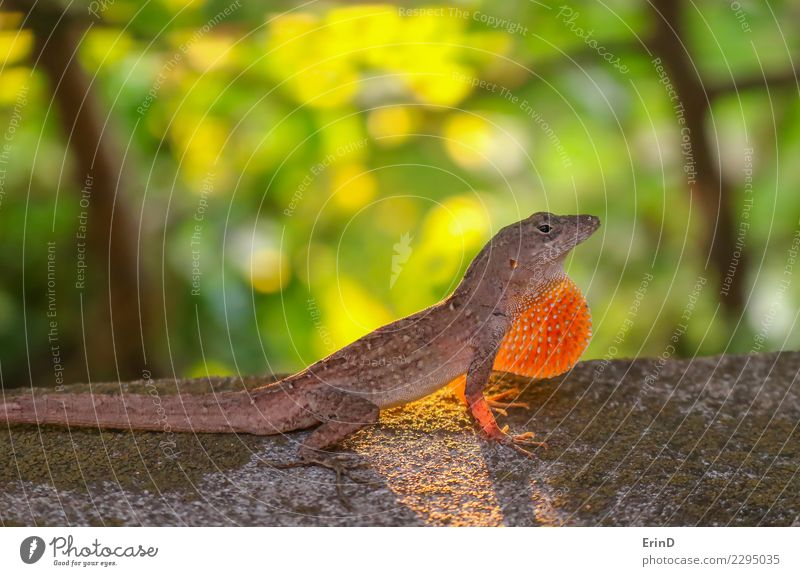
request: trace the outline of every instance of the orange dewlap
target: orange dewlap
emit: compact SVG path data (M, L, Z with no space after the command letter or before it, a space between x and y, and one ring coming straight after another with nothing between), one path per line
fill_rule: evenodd
M494 363L494 369L540 379L555 376L566 372L577 362L591 338L591 319L587 303L580 290L567 276L550 286L539 296L517 318L503 340Z
M591 318L587 303L580 290L567 276L546 288L517 318L503 340L493 366L494 370L508 372L539 379L556 376L569 370L578 360L584 351L591 337ZM466 378L462 375L451 383L462 397Z

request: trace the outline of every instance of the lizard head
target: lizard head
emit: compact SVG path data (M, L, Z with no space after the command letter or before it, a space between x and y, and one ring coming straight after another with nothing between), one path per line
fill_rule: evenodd
M563 276L563 261L572 248L590 237L600 226L599 218L589 215L557 215L545 212L537 212L525 219L505 227L494 236L472 263L464 276L463 290L470 291L482 286L494 293L516 300L536 293L543 286Z
M569 215L561 216L545 212L537 212L524 220L501 231L502 235L508 229L512 251L515 243L519 243L519 250L520 262L529 266L537 264L563 261L564 257L576 246L588 238L599 228L600 222L598 217L590 215Z
M525 219L505 227L496 234L478 256L465 277L479 284L488 283L513 296L521 296L536 290L542 285L563 275L563 262L566 256L574 247L588 238L597 230L600 224L599 218L589 215L557 215L546 212L537 212Z
M495 238L503 240L497 243L501 254L505 252L508 258L507 265L510 271L508 279L514 284L521 280L530 282L542 277L550 277L561 273L564 259L573 248L591 236L599 228L600 220L594 215L557 215L546 212L538 212L517 223L504 228Z
M592 235L600 226L600 218L583 213L573 216L560 216L546 212L536 212L523 220L505 227L492 239L490 246L498 252L492 259L496 261L501 255L507 255L509 259L508 265L512 270L520 266L524 269L536 269L563 262L569 251Z

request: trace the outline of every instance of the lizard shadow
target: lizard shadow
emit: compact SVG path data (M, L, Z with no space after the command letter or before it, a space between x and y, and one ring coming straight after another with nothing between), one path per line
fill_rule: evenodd
M482 440L480 444L480 451L493 486L495 496L503 518L503 524L511 526L550 526L561 524L551 502L550 491L544 480L550 467L549 448L534 448L532 458L528 458L509 447ZM527 380L509 374L498 377L493 387L497 392L517 388L522 390L517 400L526 402L533 408L529 410L521 408L509 410L504 419L514 433L532 429L549 429L543 421L550 420L543 412L549 398L558 393L558 382L543 380L532 384Z
M493 489L493 493L502 516L502 524L508 526L542 526L536 504L544 499L541 493L534 485L536 481L535 474L527 462L523 461L524 457L514 453L506 454L511 449L485 441L480 441L480 451Z

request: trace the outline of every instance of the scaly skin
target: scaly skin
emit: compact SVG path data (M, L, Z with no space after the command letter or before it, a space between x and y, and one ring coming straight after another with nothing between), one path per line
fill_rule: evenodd
M485 436L528 453L517 445L528 443L531 435L509 436L498 427L483 392L502 341L516 319L552 285L565 277L562 264L569 251L596 231L600 222L595 216L558 216L547 213L538 213L503 229L478 253L455 292L440 303L378 329L294 375L249 391L162 397L158 416L149 395L59 394L8 397L0 407L0 419L12 423L28 423L143 430L171 430L177 432L233 432L269 435L318 426L299 450L303 463L330 465L323 452L357 430L376 422L381 409L402 405L428 395L466 374L465 398L470 411Z

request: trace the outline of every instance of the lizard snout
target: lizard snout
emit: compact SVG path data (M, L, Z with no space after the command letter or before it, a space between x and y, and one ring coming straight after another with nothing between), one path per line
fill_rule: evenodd
M592 231L594 231L598 229L601 223L599 217L592 215L582 215L582 219L584 219L588 224Z
M577 216L577 230L582 239L585 239L592 235L600 226L600 220L597 216L586 214Z

